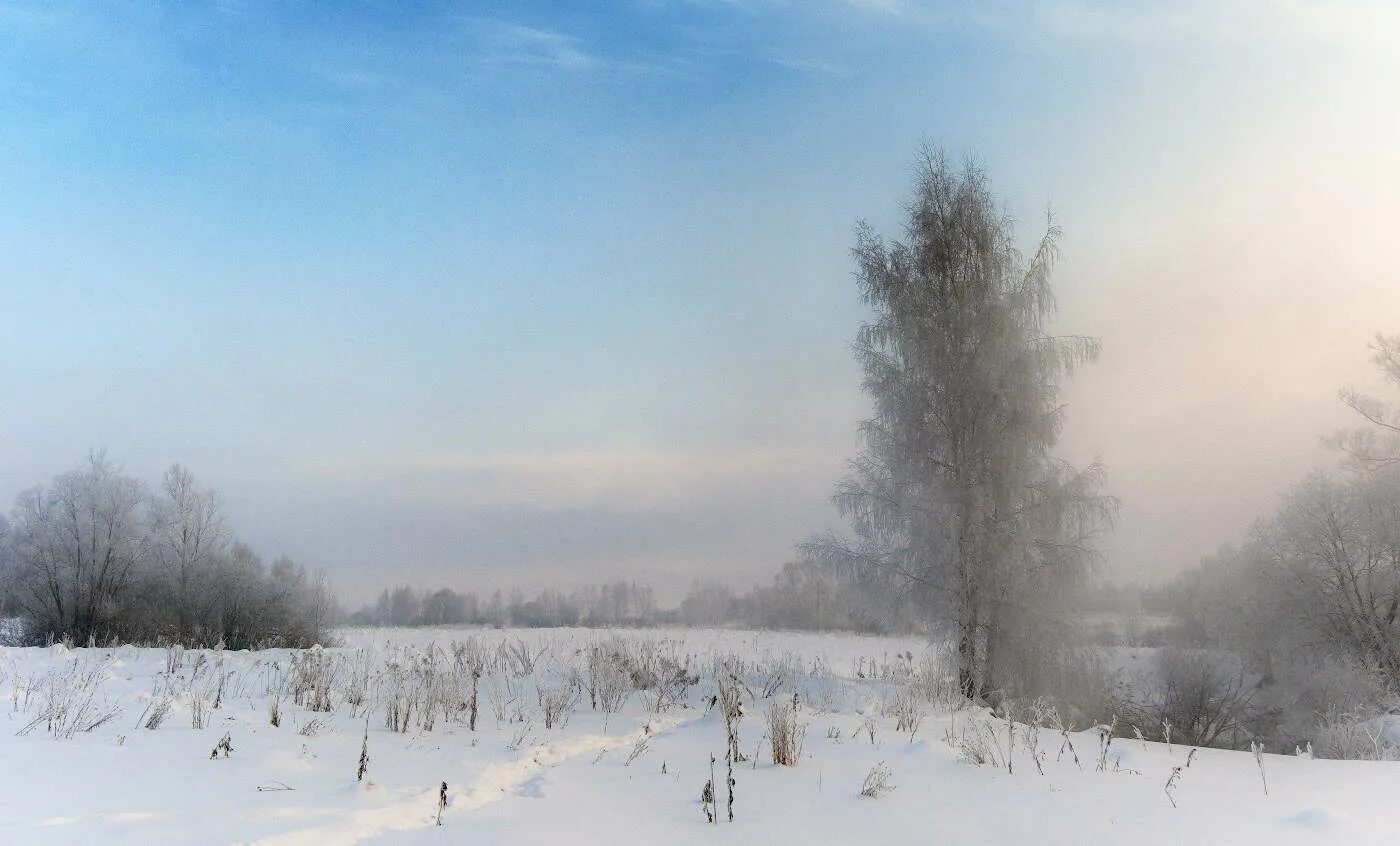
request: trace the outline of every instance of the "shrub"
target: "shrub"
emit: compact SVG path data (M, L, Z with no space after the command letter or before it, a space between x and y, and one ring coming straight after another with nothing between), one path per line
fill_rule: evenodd
M1400 760L1400 748L1386 734L1382 715L1372 712L1343 712L1332 710L1319 716L1317 733L1312 745L1313 753L1316 757L1351 760L1366 760L1387 761Z
M868 773L863 783L860 795L867 798L878 798L893 790L895 786L890 783L892 772L883 761L876 764Z
M795 705L788 702L775 702L769 705L767 712L768 733L773 760L775 764L785 766L796 766L800 757L803 741L805 737L806 725L799 721Z
M1248 724L1254 713L1251 690L1247 686L1242 665L1236 658L1205 650L1187 650L1171 648L1158 652L1154 660L1157 689L1147 700L1146 717L1139 724L1152 726L1171 725L1174 733L1187 743L1200 746L1217 746L1228 736L1234 742L1240 735L1249 735Z

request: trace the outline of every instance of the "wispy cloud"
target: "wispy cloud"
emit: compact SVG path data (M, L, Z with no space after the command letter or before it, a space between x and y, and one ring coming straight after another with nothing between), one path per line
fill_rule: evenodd
M809 74L832 76L850 76L851 70L820 59L804 57L798 57L775 53L767 56L767 61L771 64L792 71Z
M577 71L597 69L603 62L586 48L581 39L564 33L495 20L471 19L465 23L466 34L476 43L477 51L470 59L478 64L495 65L524 65Z

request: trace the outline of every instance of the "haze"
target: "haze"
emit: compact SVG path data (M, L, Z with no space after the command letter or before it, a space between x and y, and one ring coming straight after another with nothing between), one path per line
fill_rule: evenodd
M246 1L158 7L16 3L0 8L0 503L101 448L146 480L178 460L223 495L232 525L256 547L326 569L344 598L359 602L388 582L501 586L639 578L672 595L699 574L741 583L766 582L804 536L840 525L828 499L867 407L848 347L861 317L849 254L858 218L893 236L919 141L978 156L1030 244L1049 204L1064 232L1058 329L1103 337L1103 359L1073 381L1062 453L1073 460L1103 459L1123 513L1105 551L1114 577L1160 579L1245 533L1303 467L1333 463L1318 436L1350 422L1336 390L1372 384L1365 345L1375 331L1400 332L1400 111L1400 16L1385 4L1360 2L929 4L910 2L639 2L550 9L542 4L359 4L333 12Z

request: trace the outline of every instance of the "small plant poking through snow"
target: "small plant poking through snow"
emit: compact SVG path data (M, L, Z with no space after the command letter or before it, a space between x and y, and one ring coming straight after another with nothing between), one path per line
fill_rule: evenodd
M876 719L870 715L866 715L863 719L861 726L856 732L863 731L868 735L871 745L875 744L877 724Z
M732 823L734 819L735 789L737 783L734 774L734 752L731 748L726 755L726 775L727 797L727 813L728 821Z
M448 803L448 794L447 796L448 786L444 780L441 784L438 800L436 823L437 827L442 825L442 815Z
M190 700L190 708L191 728L198 730L204 729L208 725L209 709L209 703L207 699L201 696L192 694Z
M155 730L159 728L169 714L173 699L169 694L163 693L152 700L144 716L144 727L149 730Z
M646 754L649 749L650 737L644 735L636 741L623 766L629 766L636 760Z
M1182 776L1183 766L1174 766L1168 779L1164 787L1164 790L1174 809L1178 806L1173 795Z
M1099 756L1097 766L1097 772L1103 772L1108 770L1108 757L1112 744L1117 725L1117 719L1116 714L1109 724L1101 724L1095 727L1099 742Z
M903 731L909 731L909 741L913 742L924 716L924 712L918 695L915 689L911 687L906 687L897 694L894 699L886 704L885 711L896 718L896 732Z
M796 766L800 757L806 726L799 721L795 705L787 702L774 702L769 705L767 712L768 731L773 762L782 766Z
M864 780L860 795L867 798L878 798L893 790L894 786L891 782L892 773L889 767L882 761L871 768Z
M212 760L216 759L221 751L226 759L229 756L232 750L230 733L226 732L215 745L211 751L210 758Z
M330 721L324 718L313 718L302 724L298 730L299 734L306 737L314 737L318 735L330 726Z
M736 677L731 674L721 678L716 699L725 722L727 739L728 757L734 762L741 762L745 759L740 750L739 725L743 715L742 698L740 684Z
M367 771L369 760L367 741L368 741L368 717L366 720L362 742L362 747L359 759L357 773L357 781L362 782Z
M711 776L709 780L704 784L701 794L702 809L708 823L717 823L717 811L714 788L714 771L715 757L711 754L710 761Z

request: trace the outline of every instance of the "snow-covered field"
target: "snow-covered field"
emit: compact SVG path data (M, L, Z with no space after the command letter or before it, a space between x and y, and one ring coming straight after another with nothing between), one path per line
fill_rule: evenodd
M1010 768L1006 766L1008 725L982 712L948 707L948 681L929 646L918 641L857 636L718 631L347 630L342 647L306 653L135 649L0 648L0 843L493 843L878 843L1393 843L1400 837L1400 763L1334 762L1264 754L1262 775L1252 755L1114 739L1104 755L1097 733L1011 726ZM730 671L738 675L742 701L733 824L726 820L725 720L710 698ZM775 766L766 740L768 710L792 707L806 732L796 767ZM719 823L707 824L700 799L714 755ZM868 774L883 761L894 788L873 799L860 794ZM476 730L469 727L472 668L480 670ZM446 781L449 800L438 825L440 784ZM365 777L356 780L362 745L369 751ZM921 713L916 733L896 728ZM609 695L626 697L609 714ZM232 751L214 751L226 734Z

